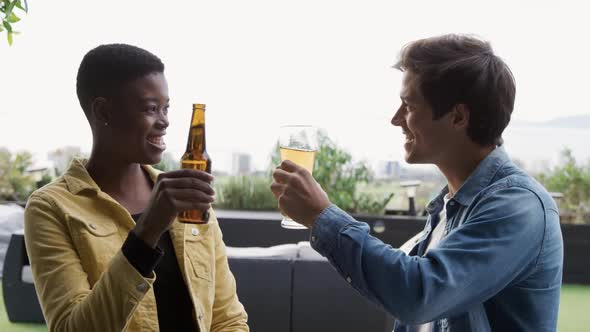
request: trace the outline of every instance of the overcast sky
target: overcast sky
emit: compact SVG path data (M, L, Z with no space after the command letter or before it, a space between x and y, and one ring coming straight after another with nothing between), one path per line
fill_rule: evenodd
M588 113L589 65L588 33L590 29L587 9L583 1L522 2L512 1L322 1L318 0L280 1L90 1L71 1L29 1L30 11L15 27L23 33L15 37L13 47L8 47L4 33L0 33L0 146L34 151L43 160L46 151L67 145L76 145L89 152L91 145L90 130L75 95L75 75L83 54L101 43L125 42L145 48L161 57L165 64L171 95L170 124L166 140L170 151L179 155L185 147L192 102L207 103L207 143L218 169L229 169L232 150L253 153L256 167L262 168L278 134L278 126L286 124L313 124L325 129L331 137L358 157L372 160L403 158L401 131L388 123L399 102L400 73L391 68L401 47L414 39L451 32L476 34L490 41L495 50L512 68L517 82L517 96L514 120L543 121L558 117Z

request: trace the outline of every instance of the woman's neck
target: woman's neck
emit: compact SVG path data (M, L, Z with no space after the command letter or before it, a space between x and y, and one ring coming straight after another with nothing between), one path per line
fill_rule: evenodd
M146 176L139 163L130 163L126 161L119 160L111 155L100 153L94 149L86 165L87 171L100 188L107 193L119 193L117 194L127 193L147 182Z

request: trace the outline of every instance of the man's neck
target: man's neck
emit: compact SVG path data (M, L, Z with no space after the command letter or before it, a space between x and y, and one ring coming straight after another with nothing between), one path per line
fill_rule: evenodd
M452 198L455 194L482 161L494 150L495 146L489 146L483 147L471 144L456 149L451 153L446 155L444 160L436 164L447 180L448 184L449 193Z

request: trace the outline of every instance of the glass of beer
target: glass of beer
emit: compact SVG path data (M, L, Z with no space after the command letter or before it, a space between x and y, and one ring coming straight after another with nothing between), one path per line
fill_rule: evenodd
M317 149L317 128L306 125L290 125L280 127L280 135L279 142L281 161L289 160L304 168L312 173L314 164L315 156ZM306 227L296 222L284 214L281 224L282 228L293 229L306 229Z

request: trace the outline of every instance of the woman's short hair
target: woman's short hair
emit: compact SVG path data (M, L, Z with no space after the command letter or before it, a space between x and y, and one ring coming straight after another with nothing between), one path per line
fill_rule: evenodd
M105 44L97 47L89 51L84 57L78 69L76 87L78 98L81 105L87 115L90 102L95 98L101 96L113 96L125 83L152 73L162 73L164 70L164 64L157 56L144 49L135 46L124 44Z

